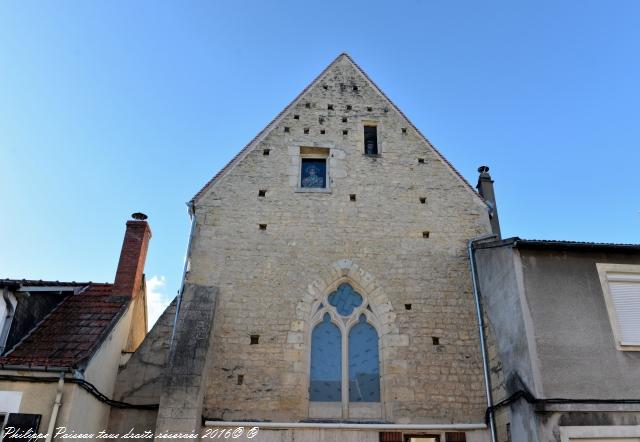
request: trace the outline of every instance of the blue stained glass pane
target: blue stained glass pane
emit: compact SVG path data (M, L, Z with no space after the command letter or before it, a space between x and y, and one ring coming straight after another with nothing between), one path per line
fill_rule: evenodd
M326 174L326 159L302 159L301 172L301 188L325 188L326 186L325 182Z
M315 327L312 334L311 345L311 362L309 396L311 401L336 402L340 402L342 393L341 368L342 363L341 346L341 333L338 327L332 323L329 314L325 314L322 322Z
M343 316L348 316L352 314L353 310L361 305L363 300L362 296L356 292L354 290L349 284L343 282L336 291L329 295L328 300L331 305L335 307L338 312Z
M361 315L358 322L351 330L349 334L349 400L352 402L380 402L380 397L379 364L378 343L378 335L374 327L367 323L365 315Z

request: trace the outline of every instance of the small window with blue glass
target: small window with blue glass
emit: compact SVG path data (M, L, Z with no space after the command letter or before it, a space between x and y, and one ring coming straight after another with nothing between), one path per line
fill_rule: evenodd
M300 188L326 188L326 159L316 158L302 158L301 171L301 179Z
M298 185L298 190L312 192L317 191L324 192L328 192L329 184L329 179L328 160L330 152L330 148L310 147L300 147L300 165Z

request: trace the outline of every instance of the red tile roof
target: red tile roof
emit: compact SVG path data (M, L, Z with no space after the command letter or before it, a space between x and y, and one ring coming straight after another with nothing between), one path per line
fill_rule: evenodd
M112 284L102 284L90 283L88 288L79 294L70 296L62 302L10 351L0 359L0 366L7 368L14 366L78 368L95 353L115 324L125 311L132 298L112 295Z

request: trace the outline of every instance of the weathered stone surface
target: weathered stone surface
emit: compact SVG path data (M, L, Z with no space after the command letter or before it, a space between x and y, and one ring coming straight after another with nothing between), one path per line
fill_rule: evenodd
M190 284L185 284L182 300L179 308L177 324L170 351L167 366L164 372L162 391L156 426L156 434L164 432L200 432L202 407L208 372L208 361L215 348L211 341L215 308L219 291L215 287Z
M484 418L483 380L477 328L465 247L467 239L491 231L486 206L397 111L380 95L347 58L341 58L297 101L275 128L260 140L244 158L195 201L197 225L191 248L190 283L218 288L219 296L205 399L203 412L207 418L297 421L308 417L309 323L313 308L340 278L359 286L380 321L383 419L399 422L482 422ZM300 148L306 146L330 148L330 193L297 193ZM363 122L377 123L380 157L363 156ZM251 334L260 334L260 344L250 345ZM258 189L267 189L266 197L258 197ZM432 337L439 337L441 345L433 345ZM267 230L258 230L258 224L267 224Z

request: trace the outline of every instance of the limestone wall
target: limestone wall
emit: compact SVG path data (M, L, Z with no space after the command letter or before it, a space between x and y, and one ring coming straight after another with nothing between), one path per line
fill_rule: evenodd
M485 400L478 335L465 246L467 239L490 231L486 206L346 58L342 58L295 103L273 130L257 143L253 150L195 202L197 225L191 249L190 283L216 287L220 294L215 318L213 359L203 413L209 418L293 421L308 418L309 322L312 307L340 280L350 281L364 292L381 323L382 419L402 423L445 422L483 422ZM300 146L329 147L330 193L297 193ZM377 123L380 157L363 156L362 127L365 121ZM250 345L251 334L260 335L259 345ZM266 196L258 197L258 190L266 190Z

